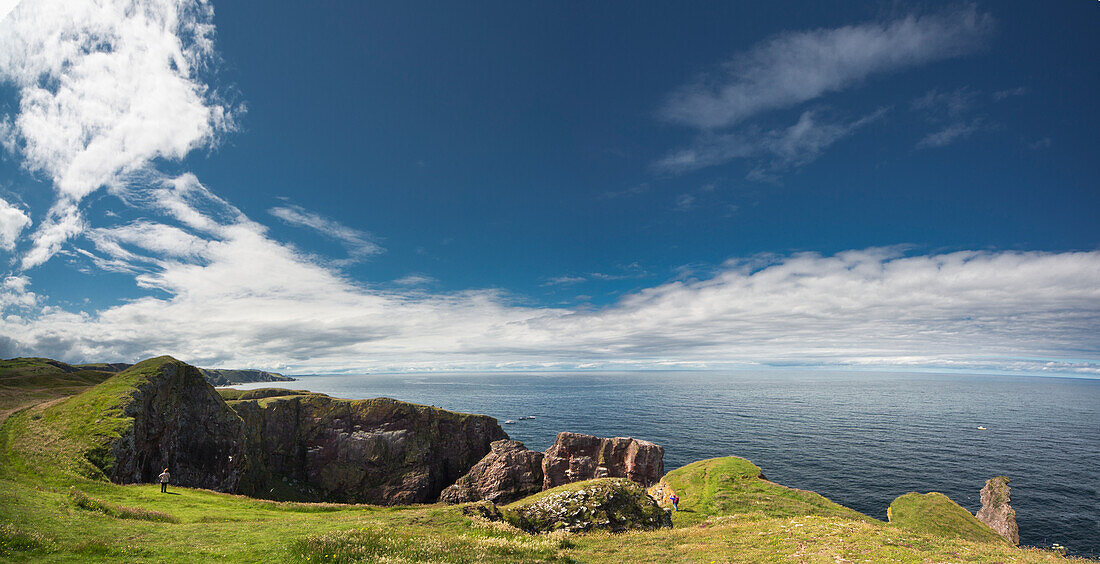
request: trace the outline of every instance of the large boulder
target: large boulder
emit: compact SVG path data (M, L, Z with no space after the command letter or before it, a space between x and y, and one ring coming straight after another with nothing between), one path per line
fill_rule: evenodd
M168 357L161 357L143 362L121 373L104 384L124 392L112 397L122 397L121 414L133 420L109 447L111 458L104 466L111 480L118 483L135 483L152 482L166 468L170 471L172 484L228 492L236 491L247 466L242 420L226 404L215 390L208 385L199 369Z
M660 507L637 483L621 478L591 480L564 485L521 500L501 509L502 518L510 524L527 532L538 533L559 530L574 532L601 530L616 532L639 529L650 530L672 526L670 513Z
M491 451L480 461L472 467L468 473L443 491L440 496L440 501L455 504L483 500L487 500L499 504L505 504L541 491L543 487L542 453L528 450L521 442L512 440L499 440L491 443Z
M1019 544L1019 531L1015 516L1015 511L1010 505L1010 495L1009 478L1005 476L998 476L988 480L980 492L980 498L982 505L976 516L981 521L987 525L1007 540L1017 545Z
M557 436L555 443L546 451L543 460L544 490L564 484L588 479L609 477L626 478L644 486L649 486L659 481L663 474L663 448L652 442L623 437L607 438L561 431Z
M342 400L319 394L298 394L247 401L235 401L231 404L244 420L252 471L243 493L259 497L389 505L435 502L444 487L453 483L490 451L490 442L508 438L495 419L487 416L463 414L384 398L365 400Z

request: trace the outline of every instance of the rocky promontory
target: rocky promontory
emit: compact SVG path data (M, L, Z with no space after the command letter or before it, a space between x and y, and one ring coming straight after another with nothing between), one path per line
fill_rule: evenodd
M66 401L104 431L83 454L94 466L115 483L150 482L167 467L174 484L280 500L391 504L436 502L441 491L464 474L490 450L490 442L508 438L493 417L464 414L383 398L367 400L342 400L319 394L281 390L227 391L228 402L205 380L201 370L166 356L145 361Z
M167 357L162 357L140 363L106 382L131 388L122 398L121 413L132 420L109 448L111 457L100 461L111 480L118 483L135 483L152 482L161 471L168 467L174 483L226 492L236 492L247 468L242 420L232 411L213 388L208 385L199 369Z
M232 402L232 407L243 420L252 477L243 493L260 497L393 505L436 501L441 491L464 474L490 451L490 442L508 438L495 419L487 416L464 414L383 398L364 400L342 400L319 394L298 394Z

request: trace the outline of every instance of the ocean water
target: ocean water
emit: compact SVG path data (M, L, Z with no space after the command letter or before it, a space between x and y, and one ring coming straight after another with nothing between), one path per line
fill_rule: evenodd
M979 491L989 477L1009 475L1022 544L1047 547L1056 542L1078 555L1100 556L1100 380L1033 377L806 371L736 371L732 372L673 372L304 376L284 387L305 389L345 398L387 397L498 418L509 435L537 451L549 447L560 430L604 436L629 436L653 441L664 446L666 471L700 459L729 455L751 459L775 483L813 491L883 521L892 499L907 492L942 492L973 513L980 507ZM241 388L269 387L273 384L252 384ZM518 420L528 414L535 420Z

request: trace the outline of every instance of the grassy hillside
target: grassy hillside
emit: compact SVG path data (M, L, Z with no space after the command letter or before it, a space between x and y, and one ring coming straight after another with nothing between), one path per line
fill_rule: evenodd
M675 526L695 525L711 517L761 512L773 517L791 517L809 515L842 518L855 521L878 522L873 519L829 500L817 493L785 487L762 478L760 468L748 461L737 457L724 457L699 461L669 472L654 489L667 485L680 496L680 511L673 514Z
M900 496L892 502L888 509L890 524L907 530L944 536L953 536L978 541L996 543L1008 543L1005 539L945 495L936 492L926 494L910 493Z
M905 525L907 511L927 512L929 504L909 503L906 495L894 503L891 525L876 521L810 492L786 488L761 478L757 467L742 459L724 458L699 462L669 473L665 482L680 494L684 511L675 515L676 528L641 532L530 535L504 524L464 515L463 506L432 505L401 507L270 502L200 490L171 487L166 495L154 484L121 486L107 482L89 454L127 422L116 412L132 385L164 361L156 358L110 378L97 387L65 400L49 402L12 414L0 428L0 561L21 562L580 562L912 562L1065 562L1056 552L1016 548L1000 540L978 539L937 528Z
M110 371L92 369L85 366L73 366L46 358L15 358L7 360L0 360L0 421L19 408L54 398L74 394L102 382L111 376Z

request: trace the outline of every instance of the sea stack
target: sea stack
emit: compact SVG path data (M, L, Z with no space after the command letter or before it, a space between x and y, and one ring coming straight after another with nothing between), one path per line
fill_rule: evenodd
M562 432L557 435L555 443L546 451L543 459L544 489L548 489L564 484L588 479L609 477L626 478L645 487L655 484L663 475L663 447L652 442L630 438L602 438L576 433Z
M988 480L980 492L980 497L982 506L976 517L1006 539L1014 544L1019 545L1019 532L1015 517L1015 512L1010 505L1010 487L1008 486L1009 478L1005 476L998 476Z

